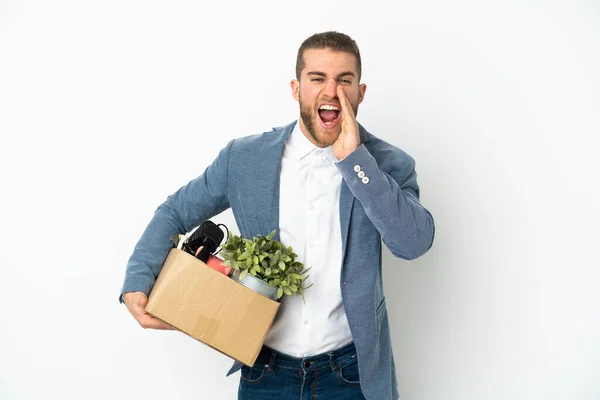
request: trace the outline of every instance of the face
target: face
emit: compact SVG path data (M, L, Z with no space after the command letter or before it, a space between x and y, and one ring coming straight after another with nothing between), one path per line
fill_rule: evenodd
M309 49L304 52L304 60L305 66L301 73L300 80L292 80L291 85L293 97L300 103L300 126L303 133L311 142L320 147L327 147L335 142L341 131L341 121L342 117L340 100L337 95L337 86L341 86L356 115L358 111L358 105L362 102L366 88L366 84L359 84L356 59L353 54L325 49Z

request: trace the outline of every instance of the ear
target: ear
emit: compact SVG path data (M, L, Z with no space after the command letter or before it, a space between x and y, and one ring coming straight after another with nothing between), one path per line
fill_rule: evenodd
M360 84L359 87L359 105L363 101L367 86L365 85L367 84Z
M299 81L298 81L294 79L290 81L290 86L292 90L292 95L296 101L299 101Z

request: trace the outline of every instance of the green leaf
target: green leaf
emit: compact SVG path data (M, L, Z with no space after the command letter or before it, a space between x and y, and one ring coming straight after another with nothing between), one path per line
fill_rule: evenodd
M270 242L273 239L276 233L276 230L273 230L268 236L267 238Z
M226 266L232 266L232 260L228 259L224 259L223 261L223 265Z
M294 284L293 283L289 285L289 287L293 292L297 292L298 291L298 287Z
M291 277L299 280L303 280L303 279L302 275L295 273L290 274Z
M265 270L265 274L266 276L270 276L272 272L271 268L266 268Z
M279 288L277 293L277 297L278 299L282 297L283 293L283 292L282 288Z
M239 278L240 280L244 278L244 276L245 278L248 272L247 270L244 270L240 273Z
M237 258L238 261L240 261L248 259L249 256L250 258L250 254L245 252L238 257Z
M284 262L280 260L278 264L278 265L280 269L280 270L285 271L286 267L285 263Z
M257 256L255 256L257 255L253 256L253 263L257 265L259 264L259 260Z
M292 293L292 292L289 287L283 287L283 292L288 295L291 295Z

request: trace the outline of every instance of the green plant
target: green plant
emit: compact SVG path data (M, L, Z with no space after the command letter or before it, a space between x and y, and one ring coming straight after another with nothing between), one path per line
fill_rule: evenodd
M223 247L221 253L224 260L223 264L240 271L240 280L249 274L266 282L271 286L278 287L277 299L281 298L283 294L290 295L294 293L301 296L304 301L304 291L312 286L312 284L304 288L304 282L310 275L305 275L311 268L305 269L303 263L296 261L297 256L290 245L287 249L281 242L273 239L276 231L272 231L268 236L258 235L251 239L245 238L229 233L227 242Z

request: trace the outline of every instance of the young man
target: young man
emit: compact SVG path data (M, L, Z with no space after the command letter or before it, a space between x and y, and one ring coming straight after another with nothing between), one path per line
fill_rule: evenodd
M235 362L228 374L241 370L239 399L302 399L306 398L383 400L399 398L381 272L381 244L382 240L397 258L414 259L424 254L433 245L434 219L420 203L414 160L403 151L375 137L356 122L356 115L367 86L361 83L361 60L357 44L349 36L335 32L314 34L304 41L298 52L295 80L291 82L292 95L300 104L300 121L261 134L232 140L202 175L174 193L159 207L136 247L128 264L122 298L132 315L145 328L170 329L144 312L148 294L172 244L168 238L175 233L184 233L231 206L242 236L250 237L277 230L276 238L293 247L303 264L312 266L311 277L314 286L305 292L306 304L296 296L285 297L257 361L252 369ZM260 169L260 173L249 179L246 172Z

